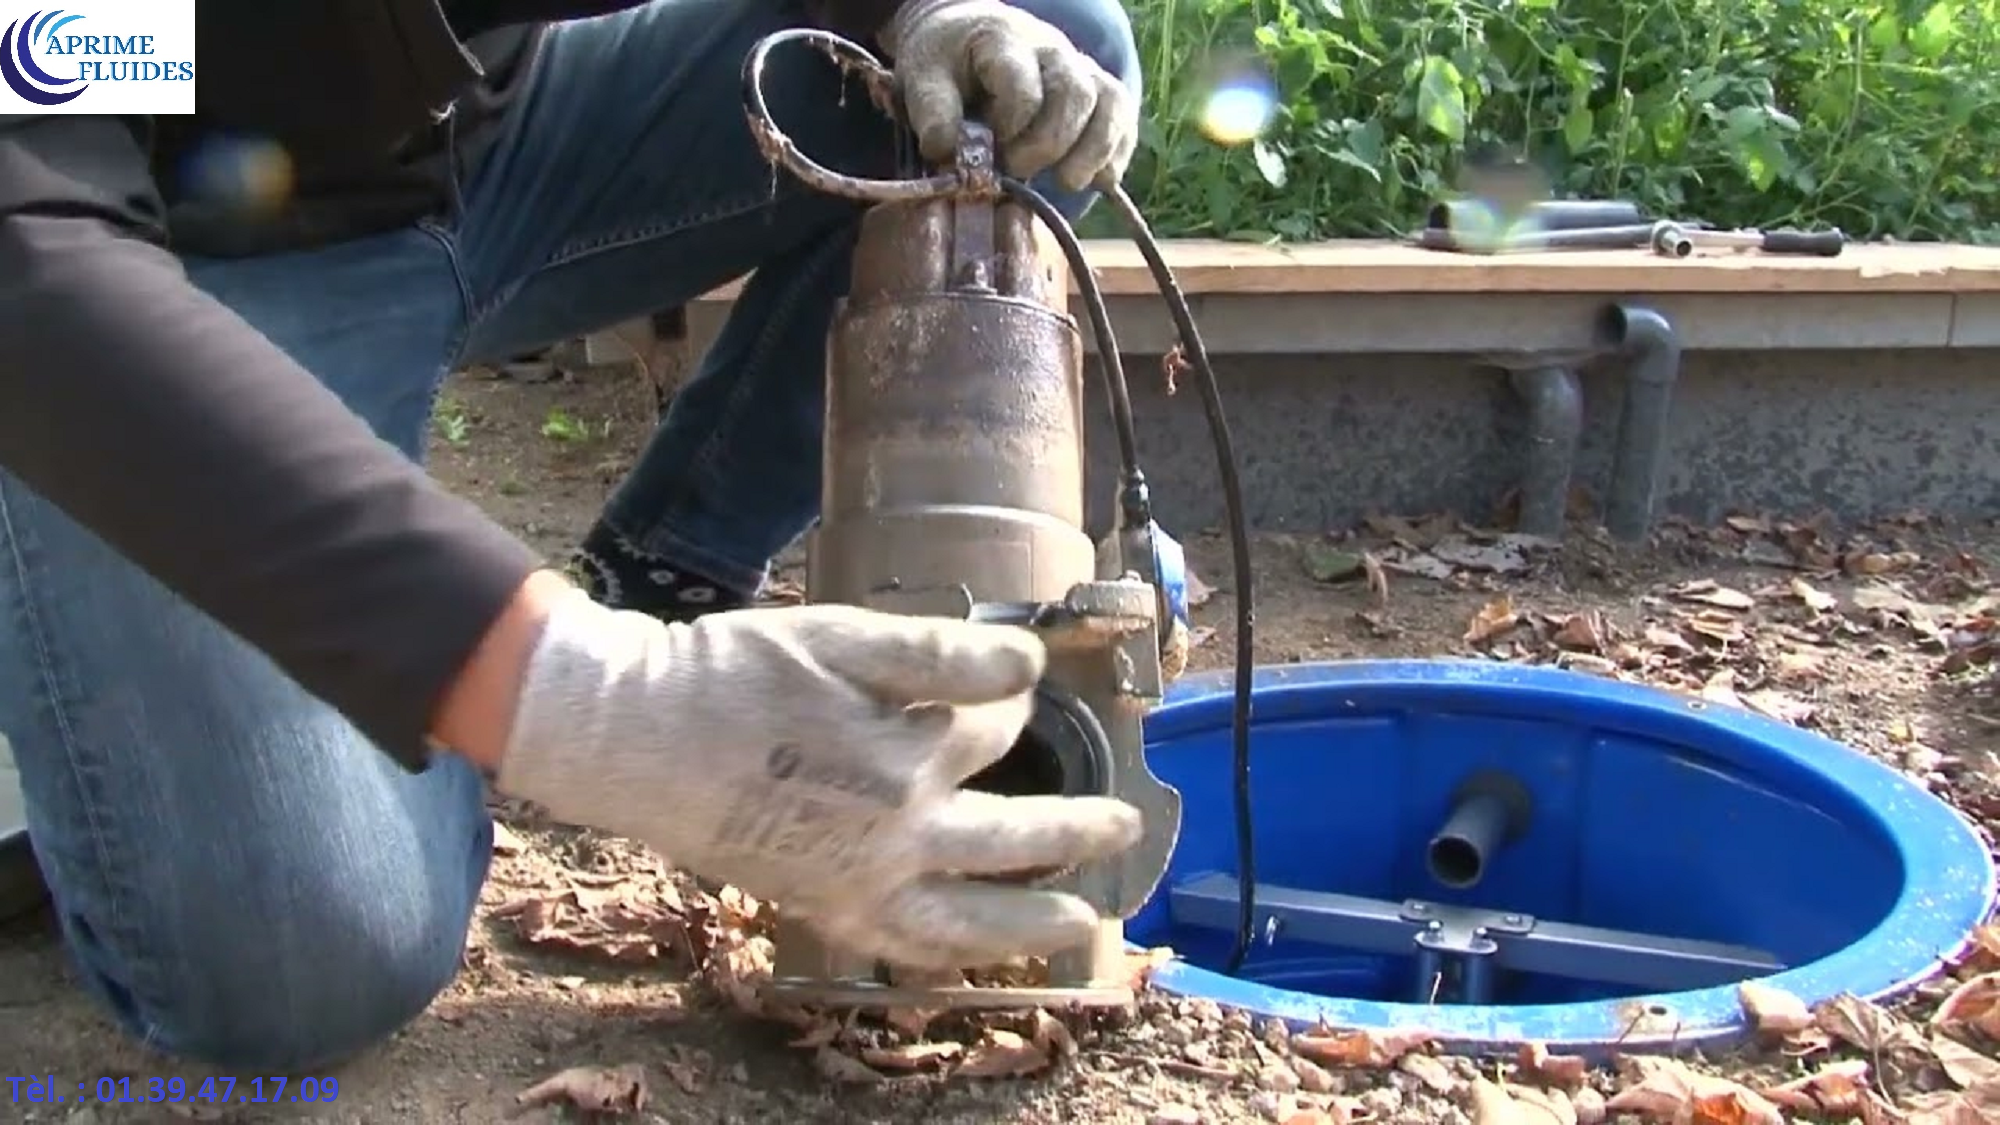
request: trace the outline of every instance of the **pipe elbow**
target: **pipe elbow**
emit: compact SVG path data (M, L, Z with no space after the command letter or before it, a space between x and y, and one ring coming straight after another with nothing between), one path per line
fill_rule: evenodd
M1583 400L1580 382L1572 370L1557 366L1518 369L1508 372L1511 389L1530 407L1534 417L1548 427L1567 431L1581 426L1583 415Z
M1601 327L1603 338L1612 348L1634 358L1629 377L1638 382L1669 384L1677 380L1681 347L1677 331L1668 319L1655 310L1641 306L1614 303L1606 307Z

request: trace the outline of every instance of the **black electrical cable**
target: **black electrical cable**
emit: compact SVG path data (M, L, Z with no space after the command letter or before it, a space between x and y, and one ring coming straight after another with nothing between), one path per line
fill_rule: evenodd
M1137 205L1121 186L1106 194L1127 225L1174 321L1183 357L1194 372L1215 451L1225 507L1226 532L1230 541L1235 585L1236 634L1232 728L1232 776L1239 889L1237 932L1224 972L1232 975L1240 969L1254 939L1256 873L1250 754L1255 658L1254 633L1255 621L1251 548L1239 469L1217 379L1188 303Z
M1250 729L1255 659L1251 549L1239 470L1216 375L1185 297L1142 214L1123 187L1115 187L1105 195L1118 210L1149 269L1175 325L1183 358L1194 372L1217 459L1235 582L1236 633L1232 741L1233 802L1239 885L1238 916L1234 943L1224 971L1232 974L1240 968L1254 940L1255 892L1254 816L1251 802ZM1104 299L1075 233L1061 213L1034 189L1014 179L1001 179L1006 194L1028 207L1049 227L1073 272L1096 340L1115 419L1120 427L1121 454L1137 478L1136 434L1128 438L1122 427L1133 424L1130 396Z

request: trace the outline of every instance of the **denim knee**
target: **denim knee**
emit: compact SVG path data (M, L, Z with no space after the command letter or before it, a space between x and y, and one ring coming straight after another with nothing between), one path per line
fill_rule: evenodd
M346 1060L389 1038L420 1014L448 986L461 965L468 918L452 905L432 902L429 886L379 878L362 887L306 876L283 916L241 907L228 919L188 916L169 929L154 919L155 946L113 959L86 934L71 933L71 946L85 966L85 975L130 1032L160 1052L231 1070L300 1075ZM92 962L122 962L110 972L91 972Z
M1118 0L1011 0L1017 6L1034 14L1063 31L1073 44L1118 78L1136 94L1141 92L1142 78L1138 51L1130 18Z
M111 958L86 935L73 934L69 945L83 963L88 984L104 998L128 1031L158 1051L234 1071L301 1074L345 1060L387 1039L423 1012L459 972L467 926L447 911L426 911L426 920L407 916L401 928L355 924L359 916L382 918L381 903L361 903L362 893L383 893L382 882L367 889L320 884L283 918L240 913L231 919L191 919L161 945L179 948L175 957L137 957L150 968L128 987L119 980L133 973L97 973L91 965Z

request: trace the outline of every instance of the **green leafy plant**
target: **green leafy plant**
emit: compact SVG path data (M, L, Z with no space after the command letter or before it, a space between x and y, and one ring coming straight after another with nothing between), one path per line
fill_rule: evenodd
M1559 195L1634 200L1650 214L1734 226L1838 226L1855 236L2000 242L2000 0L1924 0L1847 4L1829 0L1140 0L1132 11L1146 73L1149 113L1128 185L1162 234L1266 240L1393 236L1412 229L1432 202L1457 190L1468 154L1489 150L1524 156L1542 169ZM1220 83L1247 64L1268 77L1277 96L1268 127L1245 143L1219 144L1201 127Z

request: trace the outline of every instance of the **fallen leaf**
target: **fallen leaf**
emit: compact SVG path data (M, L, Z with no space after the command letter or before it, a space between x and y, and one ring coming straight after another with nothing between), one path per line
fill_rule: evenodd
M823 1078L839 1084L856 1085L874 1084L884 1081L885 1076L857 1059L844 1054L829 1045L819 1049L814 1056L814 1067Z
M1741 1008L1758 1033L1782 1037L1802 1031L1814 1025L1812 1012L1802 999L1788 992L1757 981L1746 981L1738 986L1738 997Z
M515 1101L518 1107L525 1108L566 1104L586 1113L613 1114L633 1114L643 1110L649 1094L644 1067L639 1064L626 1064L614 1067L574 1067L563 1070L517 1094Z
M1681 632L1649 624L1642 630L1642 639L1649 646L1679 655L1691 653L1695 650Z
M1939 1031L1931 1036L1930 1047L1941 1068L1952 1081L1963 1089L1994 1088L2000 1083L2000 1062Z
M1575 1088L1584 1085L1589 1069L1588 1061L1581 1056L1552 1054L1544 1043L1530 1042L1522 1045L1517 1052L1516 1060L1519 1067L1541 1081L1564 1087Z
M1866 1083L1869 1064L1862 1060L1838 1060L1808 1074L1773 1087L1759 1091L1766 1099L1783 1108L1801 1112L1845 1117L1861 1115L1868 1090Z
M1740 621L1728 613L1710 610L1681 617L1681 623L1685 631L1694 633L1701 640L1726 645L1742 641L1747 637Z
M1036 1009L1033 1014L1034 1026L1031 1041L1037 1048L1052 1058L1069 1058L1077 1053L1078 1045L1070 1029L1062 1020L1043 1009Z
M1601 611L1588 610L1563 617L1552 635L1552 641L1561 648L1582 652L1602 652L1612 632Z
M1993 1125L2000 1120L2000 1106L1995 1106L1995 1097L1982 1091L1956 1091L1942 1090L1917 1095L1904 1099L1894 1125ZM1872 1120L1863 1125L1879 1125Z
M953 1072L957 1077L1006 1078L1026 1076L1047 1069L1051 1062L1050 1056L1040 1047L1014 1032L998 1029L988 1029L983 1034L980 1041L966 1051L963 1063Z
M1989 1039L2000 1040L2000 973L1987 973L1975 977L1959 985L1941 1004L1930 1020L1934 1028L1949 1030L1972 1030Z
M1324 1033L1304 1032L1294 1035L1291 1041L1294 1050L1314 1062L1330 1067L1388 1067L1404 1055L1423 1049L1435 1041L1435 1033L1422 1030L1353 1030Z
M1747 610L1754 607L1755 601L1751 596L1741 591L1704 579L1681 584L1671 591L1672 596L1678 599L1730 610Z
M1732 1080L1693 1071L1674 1059L1643 1058L1633 1060L1642 1065L1642 1080L1607 1099L1606 1108L1613 1113L1629 1113L1682 1125L1783 1125L1784 1119L1777 1106L1753 1091Z
M1742 696L1742 703L1749 709L1779 721L1800 726L1812 719L1817 709L1810 703L1771 689L1760 689Z
M1818 589L1801 578L1794 577L1790 580L1789 589L1793 596L1815 613L1821 613L1833 610L1838 606L1838 599L1832 595Z
M710 951L704 970L706 981L744 1014L762 1015L767 1012L762 988L772 975L773 946L768 938L746 935L737 930L728 930Z
M1920 561L1919 557L1911 552L1900 552L1886 553L1869 552L1846 556L1842 561L1842 568L1852 575L1870 576L1883 574L1906 569Z
M1511 630L1521 621L1515 610L1510 596L1503 595L1497 599L1487 603L1472 617L1463 636L1464 643L1475 645L1482 644Z
M1842 993L1814 1007L1815 1025L1838 1040L1871 1054L1925 1049L1924 1041L1914 1028L1878 1006L1848 993Z
M688 920L681 912L677 893L669 899L659 887L640 885L599 890L579 888L509 903L494 915L512 919L522 941L545 950L602 958L626 964L651 963L677 952L691 952Z
M1529 553L1545 549L1552 545L1550 540L1511 532L1494 538L1489 542L1477 542L1464 537L1450 537L1435 543L1430 549L1433 556L1456 568L1496 574L1518 574L1530 569Z
M861 1062L876 1070L898 1072L912 1072L936 1066L960 1056L964 1049L962 1044L951 1042L927 1042L885 1047L864 1048L859 1053Z
M1743 709L1746 705L1734 688L1735 675L1732 670L1724 669L1715 673L1703 682L1698 694L1706 701Z
M2000 967L2000 925L1986 924L1974 929L1966 948L1954 967L1976 973L1984 973ZM1902 741L1913 741L1914 735Z
M1729 528L1743 534L1770 534L1771 528L1769 521L1760 517L1745 515L1732 515L1725 517L1724 522Z

